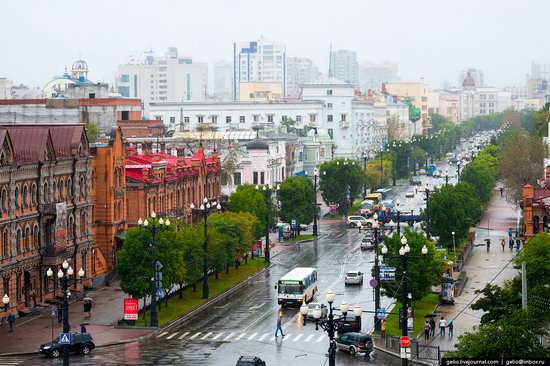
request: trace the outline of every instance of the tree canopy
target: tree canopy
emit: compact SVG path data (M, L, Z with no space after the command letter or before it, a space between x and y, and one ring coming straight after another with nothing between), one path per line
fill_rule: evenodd
M285 222L291 222L291 220L296 220L297 224L308 224L312 222L316 214L315 197L314 187L310 179L303 177L288 177L280 186L279 195L279 199L281 203L281 219Z
M256 226L255 237L259 238L263 236L266 230L266 223L268 222L271 227L274 217L274 211L273 204L270 198L266 204L265 193L260 186L258 190L255 185L248 184L238 186L236 191L231 194L229 198L229 210L235 212L247 212L253 214L258 219L258 223Z
M332 203L337 203L343 206L346 201L346 195L349 187L350 198L352 199L358 195L362 190L365 177L362 167L354 161L345 159L338 159L324 162L320 167L319 185L323 199L327 204Z

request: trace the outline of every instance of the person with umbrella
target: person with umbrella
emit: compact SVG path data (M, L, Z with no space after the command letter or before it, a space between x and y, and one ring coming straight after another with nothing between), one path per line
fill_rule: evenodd
M91 317L92 299L88 297L86 297L85 299L84 297L84 302L83 307L86 319Z

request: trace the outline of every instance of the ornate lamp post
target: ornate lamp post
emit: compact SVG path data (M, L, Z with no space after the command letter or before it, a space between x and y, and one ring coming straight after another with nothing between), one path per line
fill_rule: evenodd
M313 235L317 236L318 234L318 214L317 193L317 182L319 175L318 169L316 167L314 170L314 195L315 211L313 227Z
M270 263L270 254L269 235L269 231L271 223L269 221L269 214L266 209L265 226L265 258L264 263ZM274 188L269 184L263 185L261 189L262 189L265 195L265 200L266 208L268 208L271 197L271 193L275 190L279 191L280 187L278 185ZM256 190L260 191L260 186L256 184Z
M362 156L361 156L363 160L363 169L365 175L367 170L368 155L365 150L364 152L363 150ZM363 186L363 200L366 196L367 194L367 190L366 179Z
M68 300L70 296L70 290L68 289L69 285L83 280L85 273L82 267L78 272L79 279L72 276L75 274L73 269L65 259L57 273L57 277L60 282L63 294L62 314L63 324L63 333L70 333L70 328L68 316L69 315L68 308L69 307ZM66 343L63 346L63 366L69 366L69 351ZM49 278L53 277L53 271L49 267L46 273ZM4 304L7 305L4 301L7 295L5 295L3 299ZM9 304L9 297L8 302Z
M455 233L456 232L452 231L453 244L453 252L455 261L456 263L456 250L455 237Z
M209 295L208 274L208 235L207 218L209 213L214 210L221 210L221 206L220 203L215 204L211 205L207 197L203 198L203 203L199 208L195 208L194 204L192 202L190 206L193 212L197 212L203 214L204 224L204 237L203 248L204 252L203 263L203 299L208 299Z
M449 172L448 168L446 168L445 173L445 184L448 185L449 177Z
M4 311L7 311L9 307L10 298L9 297L7 294L5 294L2 299L3 305L4 307Z
M401 215L400 201L398 198L396 201L396 210L397 228L397 233L399 237L400 235L400 213Z
M315 325L318 331L320 326L325 331L328 333L329 341L329 347L328 351L329 359L329 366L335 366L336 354L336 344L334 339L337 328L337 321L345 320L349 309L348 304L343 300L339 309L333 308L333 303L335 299L335 295L330 289L326 295L326 299L329 305L329 312L327 320L320 320L322 314L321 309L317 305L313 312ZM303 319L303 325L306 326L306 319L308 311L308 307L305 301L299 309ZM354 307L353 312L357 321L361 321L362 310L361 306L358 304ZM339 310L342 314L342 316L335 319L333 310Z

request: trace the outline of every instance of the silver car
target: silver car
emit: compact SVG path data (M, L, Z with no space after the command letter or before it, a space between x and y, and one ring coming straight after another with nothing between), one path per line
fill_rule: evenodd
M345 276L345 285L352 284L357 284L362 285L363 283L363 273L359 271L348 271Z
M314 309L318 306L320 308L321 312L321 319L325 318L327 315L328 311L327 306L321 303L312 302L308 304L308 308L307 319L314 319L314 315L313 313Z
M373 238L370 236L368 236L363 238L360 246L361 250L367 250L374 249L374 245Z

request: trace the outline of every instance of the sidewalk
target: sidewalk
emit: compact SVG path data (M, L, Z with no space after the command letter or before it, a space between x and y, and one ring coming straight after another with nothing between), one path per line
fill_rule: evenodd
M93 335L96 346L128 342L152 332L152 330L134 329L114 329L118 319L122 318L123 308L123 299L127 297L120 289L119 283L115 282L110 286L105 286L92 291L87 291L86 295L93 299L93 306L91 312L91 319L85 319L83 311L83 301L76 301L69 304L69 319L72 332L79 332L80 324L85 322L87 330ZM52 337L52 327L51 310L49 309L39 316L31 315L17 319L13 333L9 333L9 327L5 325L0 327L0 355L15 353L26 353L37 352L40 344L50 342ZM58 323L55 317L53 325L53 335L55 339L62 331L62 323Z
M516 276L518 272L510 261L516 254L515 249L511 252L506 244L504 252L500 244L502 238L508 240L507 230L511 227L515 229L519 210L514 206L506 202L505 198L501 198L496 190L479 225L476 229L476 235L474 243L474 248L463 269L469 278L462 294L455 299L455 305L439 305L436 312L436 335L439 335L439 317L444 316L447 321L453 320L454 326L454 338L437 336L428 340L424 340L424 334L419 334L418 339L420 345L439 346L442 351L448 351L453 349L459 335L472 330L479 325L480 319L483 314L481 310L475 311L470 308L471 303L475 302L481 295L476 295L474 290L483 289L487 283L501 285L507 280ZM490 253L486 251L485 238L491 238Z

